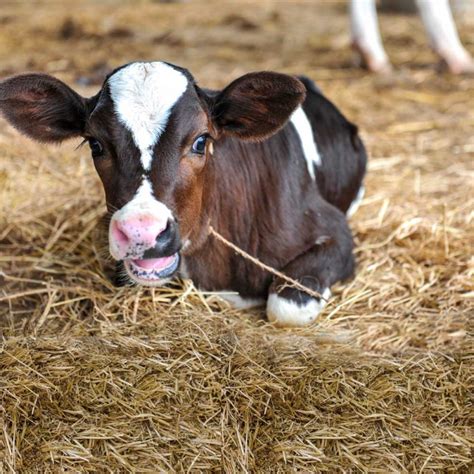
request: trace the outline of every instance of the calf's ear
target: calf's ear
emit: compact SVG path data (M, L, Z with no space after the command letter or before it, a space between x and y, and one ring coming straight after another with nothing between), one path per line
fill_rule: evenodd
M211 111L213 120L218 129L227 134L236 136L242 139L254 141L265 139L278 131L287 121L293 112L304 100L306 91L304 85L297 78L283 74L271 72L258 72L247 74L235 80L216 96Z
M61 81L45 74L26 74L16 76L0 81L0 113L17 129L35 140L43 142L59 142L65 139L81 135L84 130L87 115L86 100Z

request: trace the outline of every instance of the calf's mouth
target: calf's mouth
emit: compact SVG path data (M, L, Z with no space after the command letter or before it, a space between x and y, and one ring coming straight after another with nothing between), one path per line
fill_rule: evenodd
M122 263L124 272L120 273L130 282L145 286L161 286L167 283L172 276L177 272L180 262L180 253L182 245L178 225L175 220L170 220L164 229L156 231L156 228L161 226L154 226L153 216L141 216L137 218L133 217L126 221L127 227L122 222L116 223L112 222L109 228L109 243L110 253L113 258Z
M180 261L179 251L171 255L158 258L134 259L128 259L124 260L124 267L128 277L134 282L146 286L159 286L163 284L177 272Z

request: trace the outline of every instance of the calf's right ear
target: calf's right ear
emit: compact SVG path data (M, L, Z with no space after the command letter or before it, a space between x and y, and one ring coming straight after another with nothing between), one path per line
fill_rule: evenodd
M84 132L87 114L86 100L61 81L45 74L22 74L0 81L0 113L17 129L35 140L43 142L57 142L80 135Z

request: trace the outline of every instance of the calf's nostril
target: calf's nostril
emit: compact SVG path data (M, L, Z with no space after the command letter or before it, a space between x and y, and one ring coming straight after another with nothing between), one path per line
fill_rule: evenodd
M129 236L122 230L117 222L114 222L113 229L113 234L116 241L121 244L124 245L129 244L130 240Z
M158 243L162 240L167 238L172 230L172 225L173 225L171 220L168 220L165 227L160 230L156 237L156 242Z
M128 236L122 230L118 229L117 233L118 239L119 240L124 243L128 243L130 240Z
M158 219L154 216L144 215L136 215L125 219L116 219L112 221L110 230L111 232L111 248L116 254L122 258L133 256L140 258L161 258L164 250L168 248L176 233L175 224L173 220Z
M145 251L142 258L146 259L168 257L179 251L180 247L180 242L179 231L177 226L177 222L173 219L169 219L166 224L155 238L154 246L147 249Z

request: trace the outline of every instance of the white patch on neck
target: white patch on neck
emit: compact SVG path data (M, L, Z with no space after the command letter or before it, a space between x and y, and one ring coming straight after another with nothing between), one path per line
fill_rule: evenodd
M145 171L150 170L153 157L153 146L157 143L167 124L172 109L187 88L188 81L184 74L163 62L137 62L129 65L119 70L108 79L109 86L116 113L120 121L132 134L134 140L141 153L141 160Z
M315 175L314 166L319 166L322 164L321 157L318 151L311 125L302 107L300 106L295 110L290 119L300 139L305 159L306 159L308 171L312 179L315 180Z

